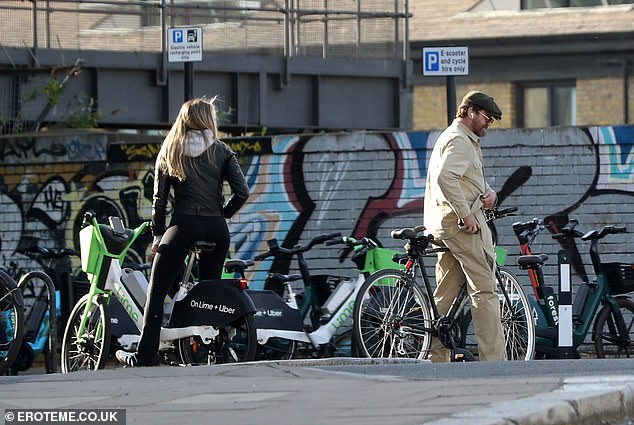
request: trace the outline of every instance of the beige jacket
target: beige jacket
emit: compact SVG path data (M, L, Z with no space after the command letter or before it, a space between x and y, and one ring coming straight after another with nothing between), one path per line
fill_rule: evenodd
M482 209L481 195L491 190L485 179L480 141L477 135L456 119L452 124L440 135L435 144L429 161L424 200L424 227L438 239L447 239L455 235L460 231L458 221L472 213L480 223L480 227L486 226L486 221Z

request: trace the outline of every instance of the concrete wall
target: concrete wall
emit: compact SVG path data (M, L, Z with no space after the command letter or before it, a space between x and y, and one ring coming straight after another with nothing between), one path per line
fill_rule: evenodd
M336 232L357 237L374 235L387 247L402 249L402 244L389 239L391 229L420 224L422 219L422 201L428 154L439 132L359 133L296 135L229 140L230 145L238 154L252 194L248 203L230 224L233 257L249 258L265 250L267 240L274 237L286 246L305 242L319 234ZM89 209L96 210L103 219L109 215L119 214L130 227L150 217L153 162L161 140L97 132L0 138L0 265L15 261L24 271L41 267L17 252L19 247L34 242L46 247L78 247L77 234L83 213ZM631 148L634 141L634 126L563 128L539 130L493 130L483 140L487 177L491 186L499 192L503 207L518 206L519 216L502 219L495 223L501 246L509 251L508 264L527 286L527 275L514 264L520 250L510 224L536 217L563 222L569 217L580 219L579 228L585 231L607 224L624 224L634 231L634 178ZM350 276L354 275L354 264L347 258L340 262L337 247L320 247L309 252L307 258L314 271L325 271ZM631 234L609 236L602 245L605 260L633 262L634 247ZM536 241L533 251L551 254L547 275L556 276L556 253L560 248L545 231ZM578 280L585 274L594 275L587 255L589 245L579 240L580 264L575 268L574 279ZM271 262L259 263L252 276L252 287L261 287ZM131 255L138 260L144 259L149 236L135 246ZM283 271L289 264L277 263L274 268Z

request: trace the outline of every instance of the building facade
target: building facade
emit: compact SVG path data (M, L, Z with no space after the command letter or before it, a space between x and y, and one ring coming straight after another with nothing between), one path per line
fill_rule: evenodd
M550 1L506 0L428 0L409 4L412 14L410 24L410 54L413 62L412 83L412 127L416 130L443 128L447 123L447 82L445 77L425 77L422 71L422 52L425 47L466 46L469 50L469 76L453 76L458 100L468 90L478 88L494 96L504 112L503 119L495 125L504 128L540 128L554 126L625 124L634 123L634 2L621 0Z

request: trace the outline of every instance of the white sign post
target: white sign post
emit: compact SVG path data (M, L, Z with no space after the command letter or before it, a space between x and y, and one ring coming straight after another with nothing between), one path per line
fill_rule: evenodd
M203 41L203 31L202 27L191 27L187 28L169 28L168 33L168 62L184 62L184 97L185 101L189 100L193 98L193 61L202 61Z
M469 75L469 56L468 47L432 47L428 48L423 48L423 76L445 76L447 80L446 92L447 96L447 112L448 126L453 120L456 113L456 107L455 102L456 98L455 75Z
M181 62L202 61L203 39L203 32L202 27L193 27L189 28L170 28L168 31L168 62Z
M469 56L468 47L437 47L433 48L423 48L423 76L440 76L465 75L469 75Z

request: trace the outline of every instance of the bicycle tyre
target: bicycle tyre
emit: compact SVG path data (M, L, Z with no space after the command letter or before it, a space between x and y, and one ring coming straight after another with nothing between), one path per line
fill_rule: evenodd
M107 307L107 299L101 296L93 296L91 301L87 293L74 306L69 316L63 338L62 345L61 361L62 373L67 373L80 370L96 370L104 368L108 358L111 334L110 329L110 320ZM78 335L79 329L84 311L90 301L88 316L83 335Z
M361 287L356 297L353 315L353 336L359 355L363 357L380 358L410 358L423 359L427 357L431 343L433 327L428 297L411 283L411 277L399 270L385 269L372 274Z
M532 315L532 307L519 281L512 272L504 268L498 269L504 281L497 284L503 283L511 302L510 305L499 291L498 296L500 300L500 315L504 334L508 360L533 360L535 353L535 327Z
M609 304L604 305L596 316L593 334L597 358L608 358L634 357L634 302L628 298L619 296L616 300L621 314L628 330L628 335L619 336L617 328L615 315Z
M530 360L534 358L535 352L535 329L531 311L531 305L519 282L512 272L504 268L499 268L503 282L498 282L498 297L500 301L500 314L505 341L507 360ZM460 346L467 349L477 355L477 340L474 333L470 308L458 319L461 330ZM502 283L512 303L508 303L499 288Z
M24 322L23 309L24 304L21 293L18 288L14 280L6 273L0 271L0 375L5 375L10 368L19 352L22 344Z
M257 347L257 336L254 318L254 313L249 313L237 322L219 329L219 335L210 344L205 344L199 336L186 337L178 340L178 353L183 364L190 365L203 365L233 363L251 361L255 359Z
M293 358L296 354L297 346L297 342L293 340L276 337L272 337L264 344L258 344L256 351L255 360L288 360Z

